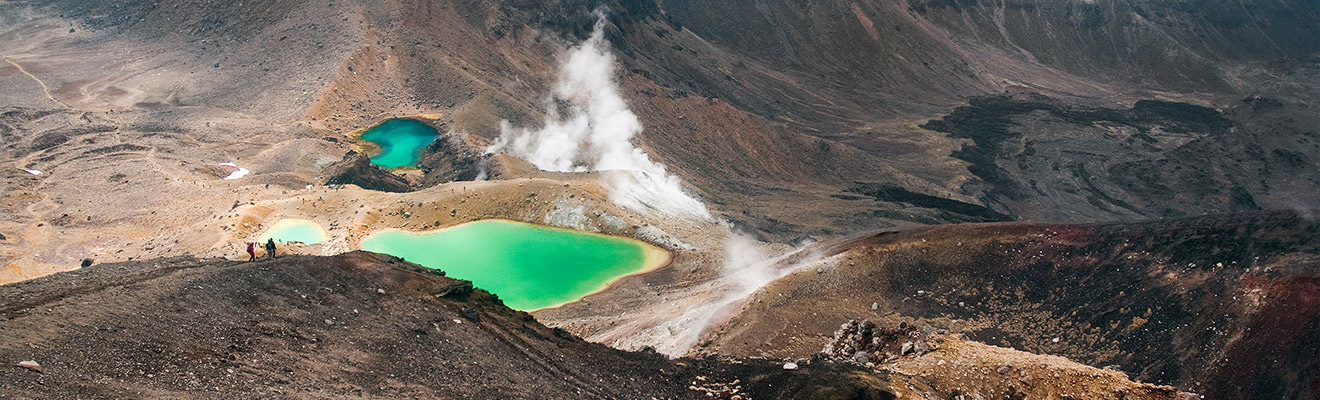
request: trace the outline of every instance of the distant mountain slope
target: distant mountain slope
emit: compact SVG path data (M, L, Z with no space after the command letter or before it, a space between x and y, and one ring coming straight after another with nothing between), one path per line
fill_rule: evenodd
M11 2L4 5L14 21L3 50L42 79L74 113L116 111L121 131L168 132L204 140L208 148L238 141L266 142L269 130L282 138L349 134L396 115L429 115L479 148L500 135L500 121L533 128L543 121L546 100L565 49L587 38L602 9L623 95L645 128L636 142L721 214L767 239L787 242L808 235L834 235L882 226L958 222L979 219L930 204L967 203L1018 220L1076 222L1126 220L1292 207L1317 200L1320 182L1312 105L1320 89L1320 31L1320 7L1305 1L1008 1L947 0L798 2L771 0L717 2L613 0L525 2L477 1L285 1L238 4L197 0L172 3ZM1043 94L1049 109L1125 112L1144 100L1211 109L1232 123L1228 129L1199 130L1196 116L1168 115L1158 124L1131 126L1102 118L1058 120L1043 108L1018 112L985 107L997 97ZM53 127L81 133L106 123L94 115L69 127L29 126L13 120L14 157L78 146L79 141L51 142ZM973 142L983 136L949 124L966 112L997 113L1009 138L992 148ZM875 200L846 193L876 183L944 201L916 203ZM16 104L32 109L53 107L27 78L15 73ZM315 169L291 171L277 183L295 188L329 171ZM341 160L349 142L317 150L317 156ZM1057 139L1095 148L1086 152L1049 146ZM42 154L32 154L22 167L41 167Z
M1120 1L840 1L806 2L751 0L726 2L652 1L602 2L610 8L608 35L626 69L624 86L646 127L643 143L733 218L771 236L793 233L829 234L864 228L855 221L937 223L966 221L968 216L942 208L903 202L859 203L840 193L858 185L889 184L917 194L979 205L1020 220L1079 222L1141 219L1297 207L1320 200L1320 162L1314 128L1319 122L1309 110L1320 88L1320 42L1305 39L1320 36L1320 7L1312 2L1219 0L1206 2ZM593 18L579 2L550 2L487 15L517 20L520 12L559 18L531 18L531 25L572 38L582 34ZM807 215L779 206L793 203L815 205Z

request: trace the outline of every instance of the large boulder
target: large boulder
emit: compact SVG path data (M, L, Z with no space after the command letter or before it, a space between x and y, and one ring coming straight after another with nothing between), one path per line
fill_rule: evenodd
M407 192L413 190L409 182L402 177L389 172L370 163L370 159L364 154L356 152L348 152L341 161L329 166L330 174L326 184L352 184L370 190L390 192Z
M453 181L464 181L481 180L490 177L492 162L481 148L468 143L462 136L451 134L441 134L437 139L427 146L416 167L424 173L420 186L427 187Z

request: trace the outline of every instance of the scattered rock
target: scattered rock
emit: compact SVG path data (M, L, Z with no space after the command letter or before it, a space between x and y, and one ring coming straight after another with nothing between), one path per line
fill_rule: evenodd
M924 340L920 340L913 343L913 354L917 356L921 356L928 352L932 349L930 343Z
M35 361L29 360L25 360L27 361L22 361L16 364L17 366L35 371L39 373L45 373L41 365Z
M944 330L927 325L917 327L902 323L879 326L869 320L858 321L850 320L836 331L832 342L825 345L821 353L830 358L865 365L869 363L889 361L904 356L920 356L936 349Z
M480 322L480 315L479 311L475 308L468 307L463 310L463 316L469 320L476 322Z
M447 182L456 181L474 181L495 177L496 162L489 157L482 148L468 144L461 136L448 133L441 133L425 150L415 166L425 173L420 186L428 187ZM441 126L436 126L437 130L443 132L447 129Z
M377 291L378 294L382 294L382 295L386 293L387 292L383 289L378 288Z
M730 399L744 399L741 393L743 389L740 384L740 380L736 379L729 383L718 382L713 379L709 379L705 376L697 376L695 381L692 381L688 388L690 390L704 393L706 397Z
M797 364L793 362L787 362L783 365L783 369L788 370L796 370L799 368L798 364Z
M342 184L352 184L368 190L391 192L407 192L413 189L407 180L371 164L369 157L360 153L348 152L342 160L328 167L330 177L326 183L331 185Z
M451 285L434 294L435 297L440 297L461 299L472 293L474 289L473 284L469 281L461 281L461 282Z

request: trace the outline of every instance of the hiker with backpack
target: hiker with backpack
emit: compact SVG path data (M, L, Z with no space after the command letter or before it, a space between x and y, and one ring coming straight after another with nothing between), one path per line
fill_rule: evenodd
M275 257L276 247L275 243L271 237L266 243L265 246L267 253L268 258L273 260Z

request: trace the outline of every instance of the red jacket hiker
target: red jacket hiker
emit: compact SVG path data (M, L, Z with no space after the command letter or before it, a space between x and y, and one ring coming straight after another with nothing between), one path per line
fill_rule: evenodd
M256 257L255 256L255 243L251 242L250 242L248 243L247 244L247 251L249 255L250 256L249 261L255 261Z

